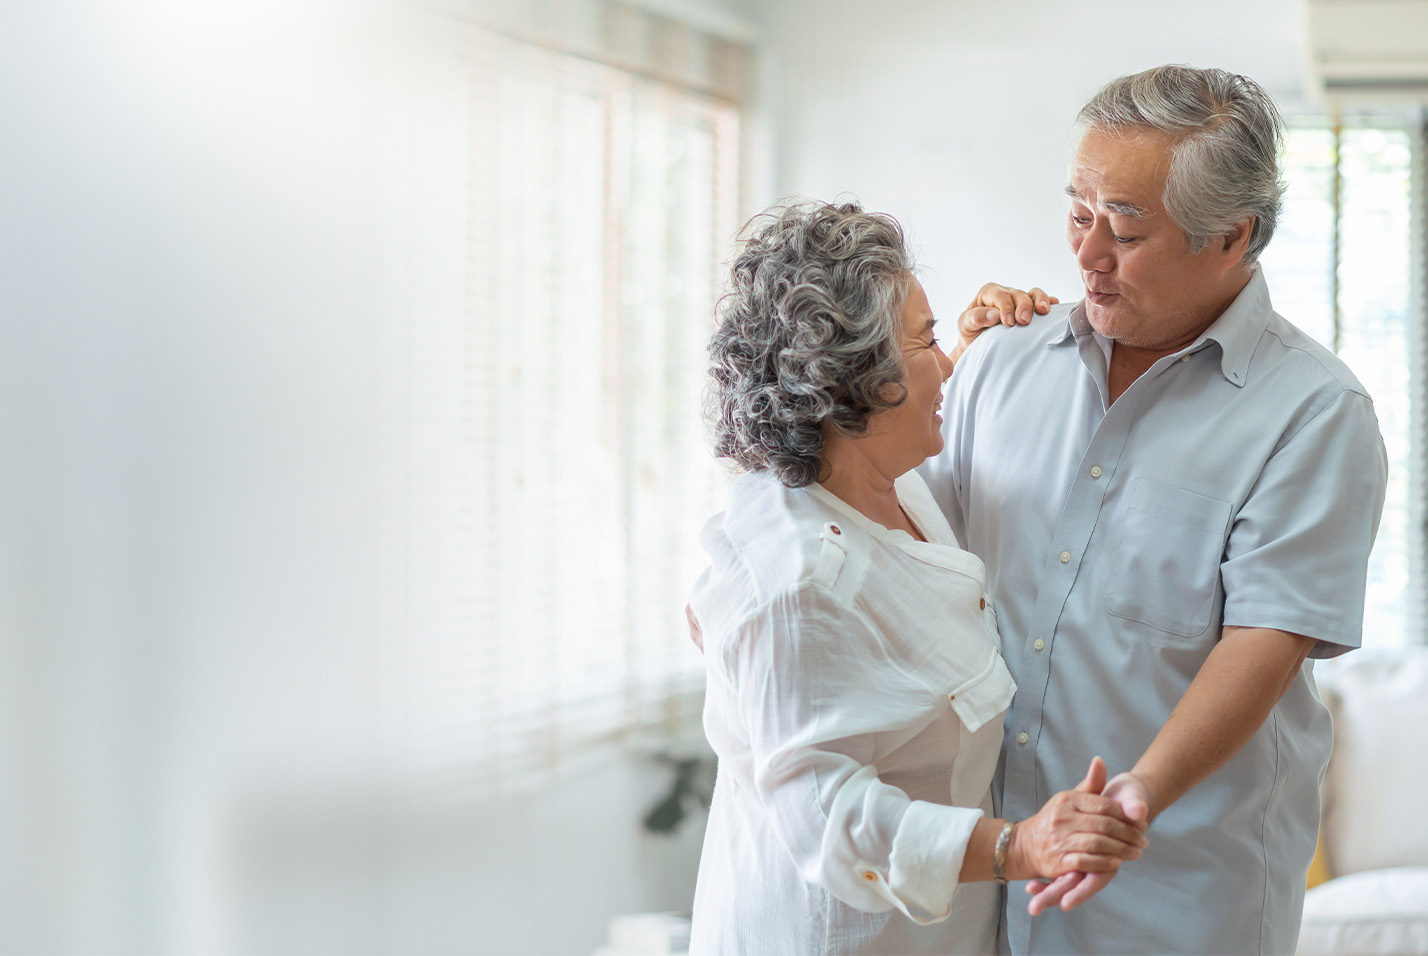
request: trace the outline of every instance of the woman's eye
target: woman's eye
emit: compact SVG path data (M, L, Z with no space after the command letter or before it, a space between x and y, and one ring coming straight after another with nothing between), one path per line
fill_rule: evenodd
M1135 237L1122 236L1113 234L1114 241L1121 244L1129 243L1134 240Z

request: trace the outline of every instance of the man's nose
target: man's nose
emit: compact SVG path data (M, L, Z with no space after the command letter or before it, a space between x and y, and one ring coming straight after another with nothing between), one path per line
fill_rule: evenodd
M1108 272L1114 267L1114 239L1107 227L1101 224L1095 224L1084 233L1076 250L1077 263L1083 271Z

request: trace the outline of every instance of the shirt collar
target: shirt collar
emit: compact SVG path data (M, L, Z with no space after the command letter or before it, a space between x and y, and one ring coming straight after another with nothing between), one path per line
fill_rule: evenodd
M1239 388L1246 385L1249 365L1255 348L1267 326L1272 310L1268 289L1261 269L1255 265L1249 281L1230 305L1196 340L1178 354L1187 354L1198 351L1213 342L1221 349L1221 370L1226 379ZM1095 334L1086 317L1083 299L1071 309L1067 318L1065 331L1048 342L1049 347L1065 346L1082 337Z
M1205 342L1215 342L1221 347L1221 372L1235 386L1242 387L1247 383L1248 371L1254 351L1268 324L1273 309L1261 268L1255 266L1249 281L1232 303L1211 325L1188 350L1198 349Z

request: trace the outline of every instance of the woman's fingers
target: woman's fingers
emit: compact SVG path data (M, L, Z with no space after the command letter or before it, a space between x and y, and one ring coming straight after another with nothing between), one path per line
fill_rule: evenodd
M1077 791L1063 791L1067 805L1071 811L1084 815L1104 817L1108 821L1115 821L1123 823L1139 831L1144 831L1148 826L1143 816L1133 817L1126 807L1123 801L1097 793L1087 793L1079 790L1079 786ZM1053 800L1063 795L1059 794Z
M957 324L960 340L965 347L982 331L998 324L1009 326L1029 324L1034 314L1044 314L1060 300L1037 287L1027 291L988 282L978 292L967 309L958 317Z
M1075 818L1071 825L1075 830L1092 834L1103 835L1117 841L1138 847L1145 847L1148 843L1145 824L1127 822L1117 813L1104 810L1076 807Z
M971 338L984 329L997 325L1001 320L1001 313L996 309L978 305L974 305L966 310L958 317L957 326L959 333L964 338Z
M1050 295L1038 287L1033 287L1028 293L1032 300L1035 311L1039 314L1046 314L1049 310L1051 305L1059 303L1059 298Z
M1029 292L995 283L988 283L980 289L970 306L997 309L1002 324L1009 326L1017 324L1024 325L1029 323L1034 313L1044 314L1056 300L1038 288Z

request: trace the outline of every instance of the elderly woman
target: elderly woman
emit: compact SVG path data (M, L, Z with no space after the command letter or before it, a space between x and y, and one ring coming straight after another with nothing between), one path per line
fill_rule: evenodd
M705 730L721 761L695 893L692 953L994 953L1001 881L1113 870L1145 846L1144 834L1099 793L1106 771L1097 760L1080 788L1053 796L1036 815L1019 823L992 818L991 782L1014 685L1000 656L995 618L980 560L960 548L915 467L942 448L939 407L953 363L934 337L934 319L897 222L851 205L802 204L760 218L737 259L711 347L711 400L716 452L741 466L725 511L703 533L713 564L697 584L690 606L702 627L707 669Z

